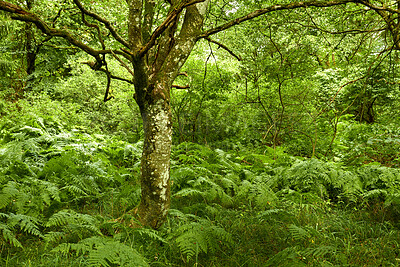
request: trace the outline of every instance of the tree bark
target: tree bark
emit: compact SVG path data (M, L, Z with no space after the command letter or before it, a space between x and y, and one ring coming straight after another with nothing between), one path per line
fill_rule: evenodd
M144 57L139 54L139 58L134 59L133 65L135 72L135 99L139 106L143 120L144 134L144 144L141 165L141 201L137 210L140 222L144 225L157 229L165 222L170 204L170 160L172 141L172 115L170 105L170 89L182 66L190 54L200 33L204 16L209 0L187 7L182 28L178 35L174 37L176 28L174 23L163 33L153 64L148 64L150 56Z
M141 170L142 174L141 181L141 201L138 210L139 219L143 225L149 226L155 229L159 228L165 220L170 204L170 160L172 140L172 120L170 104L167 100L161 98L154 102L144 105L141 111L141 115L143 120L144 134L144 143L141 164Z

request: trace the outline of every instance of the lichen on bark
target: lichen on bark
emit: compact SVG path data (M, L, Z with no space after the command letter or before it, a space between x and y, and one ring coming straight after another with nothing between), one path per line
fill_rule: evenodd
M169 104L165 99L161 98L155 102L148 104L142 112L143 123L144 127L145 135L142 159L142 176L141 180L142 196L138 211L139 219L142 224L149 226L153 228L158 228L165 220L170 204L170 161L172 138L171 112Z

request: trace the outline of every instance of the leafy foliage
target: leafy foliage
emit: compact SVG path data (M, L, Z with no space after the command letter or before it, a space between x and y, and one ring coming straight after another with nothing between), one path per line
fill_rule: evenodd
M381 20L376 20L371 11L349 5L344 17L341 8L319 10L315 8L271 13L266 17L213 36L213 40L228 47L231 53L217 43L200 41L176 80L171 93L174 132L171 171L172 206L166 224L157 231L140 227L131 212L140 201L140 180L143 129L139 111L132 98L133 88L120 81L112 81L110 90L114 100L103 103L106 76L102 73L92 73L82 62L88 59L63 41L53 39L47 42L35 36L39 49L35 73L26 75L26 27L0 14L0 265L9 266L307 266L397 266L400 252L399 224L400 212L400 141L398 51L389 51L389 31L378 33ZM205 23L211 26L266 6L268 1L213 1ZM73 33L80 20L66 4L55 1L36 1L36 9L52 17L56 4L64 9L53 23L63 20ZM104 17L118 22L121 32L128 30L117 0L92 3ZM108 67L121 77L126 77L128 71L119 62L108 60ZM156 1L158 24L168 12L168 4ZM104 39L110 47L117 47L108 37ZM82 38L90 38L89 30Z
M67 255L71 252L76 252L77 255L86 255L87 257L86 262L87 266L138 266L142 267L149 266L141 255L133 248L112 239L104 237L92 237L81 240L79 243L74 244L68 243L62 243L51 251L53 252Z

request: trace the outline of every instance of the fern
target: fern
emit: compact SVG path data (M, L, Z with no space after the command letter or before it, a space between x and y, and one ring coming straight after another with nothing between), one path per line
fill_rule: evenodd
M241 168L240 164L236 163L231 160L230 159L231 155L219 149L215 149L215 152L218 156L218 164L222 165L224 167L229 170L237 172Z
M44 237L38 227L41 226L41 222L36 218L27 215L8 213L10 214L0 213L0 218L4 221L0 223L0 228L4 242L8 242L15 247L23 247L20 241L16 238L16 234L21 232L42 238Z
M10 181L4 186L0 195L0 208L7 208L8 211L23 214L27 214L33 216L37 216L52 205L54 200L56 201L60 201L60 191L57 186L53 183L41 180L34 177L26 177L20 182Z
M258 177L253 183L251 188L249 191L248 199L254 202L256 206L260 208L264 208L271 204L275 204L278 199L276 195L273 191L268 185L267 179L266 178Z
M152 229L144 228L139 228L135 230L135 233L137 233L141 236L147 238L145 239L149 239L149 238L153 240L158 241L162 243L168 243L168 241L160 236L158 232Z
M66 255L73 251L75 251L77 255L83 255L87 256L87 266L135 266L142 267L149 266L146 262L143 256L142 256L134 249L126 245L109 238L103 237L92 237L81 240L79 243L65 243L61 244L52 250L53 253L60 253Z
M300 260L298 249L297 247L289 247L284 249L275 255L267 261L267 266L275 267L276 266L282 267L301 266L308 266Z
M204 198L205 193L203 191L191 188L185 188L181 190L173 195L173 197L177 198L182 197L199 196L203 196Z
M355 203L364 191L363 186L363 184L361 180L358 176L353 173L349 171L339 171L338 174L339 179L332 178L333 181L337 181L337 186L341 186L341 192L338 197L342 197L348 202L350 202Z
M391 168L377 166L373 166L369 165L358 169L357 171L363 183L365 190L382 189L400 188L400 170Z
M300 192L307 192L311 191L321 196L322 197L327 196L327 191L325 185L330 181L329 176L329 168L319 161L315 159L310 159L312 160L299 161L294 164L287 172L286 177L286 185L290 188Z
M292 224L288 226L288 229L293 239L297 241L303 241L310 237L310 234L304 229L300 227L293 224Z
M19 191L17 188L17 183L13 181L9 181L2 189L0 196L0 209L2 209L9 205L12 200L18 195Z
M384 200L389 195L388 190L384 189L376 189L368 191L363 194L362 195L363 198L368 200L369 199L373 199L373 200L377 199L381 199Z
M23 232L40 237L44 237L39 229L39 225L41 225L41 223L38 219L34 217L21 214L12 214L12 213L8 215L7 225L8 225L13 228L17 227L21 229Z
M287 211L282 209L270 209L268 210L262 211L258 213L257 218L262 222L271 220L271 218L281 219L282 216L286 216L291 214Z
M306 248L302 254L306 257L310 257L311 256L315 258L322 258L326 257L327 254L335 254L337 250L338 249L332 246L320 246L316 248Z
M1 242L0 243L3 247L4 243L9 243L13 246L22 248L23 247L21 243L18 240L13 232L7 224L3 223L0 222L0 230L2 233L2 238L3 240L0 239Z
M214 253L220 245L230 245L233 241L231 235L228 233L221 227L214 225L210 221L203 219L199 219L198 222L193 222L185 224L179 227L175 232L176 237L175 241L179 249L184 256L189 260L195 256L197 257L200 253Z
M52 229L60 229L64 234L64 239L71 240L81 239L87 236L97 235L101 236L102 234L98 226L98 221L92 216L85 214L78 213L74 211L70 210L62 210L52 215L45 224L45 227ZM58 240L59 235L53 232L45 236L47 237L44 239L48 242L53 242Z
M182 177L186 173L189 175L194 175L194 171L198 170L197 175L199 176L189 177L193 179L186 178L185 184L185 188L182 188L181 190L174 194L174 197L200 197L204 200L208 202L219 202L226 206L233 204L232 196L228 195L226 191L229 191L229 187L225 188L219 184L228 184L223 179L219 178L218 180L219 176L214 174L210 171L202 167L194 167L194 170L188 171L186 167L183 171L178 171L178 176L175 173L174 177ZM184 178L178 178L178 181L182 182ZM180 183L180 187L184 186Z

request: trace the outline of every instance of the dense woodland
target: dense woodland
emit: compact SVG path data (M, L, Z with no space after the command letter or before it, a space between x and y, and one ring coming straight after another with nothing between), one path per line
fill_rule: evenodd
M312 1L308 2L227 0L170 1L154 0L101 1L77 0L14 0L0 3L0 266L400 266L400 260L400 27L400 2L386 0L362 1Z

